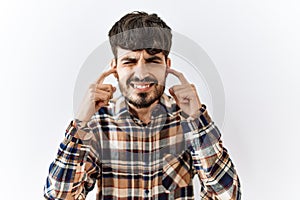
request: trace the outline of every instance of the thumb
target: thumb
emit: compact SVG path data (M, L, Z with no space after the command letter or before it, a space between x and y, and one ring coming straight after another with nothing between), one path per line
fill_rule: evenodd
M169 92L171 95L175 100L177 104L178 106L179 104L177 103L179 103L178 99L175 94L174 91L173 87L171 87L170 89L169 87Z
M172 87L170 89L169 87L169 92L174 98L175 96L174 91Z

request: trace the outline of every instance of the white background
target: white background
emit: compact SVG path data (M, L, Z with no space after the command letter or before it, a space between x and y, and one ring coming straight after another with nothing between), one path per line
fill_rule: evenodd
M224 84L226 99L226 112L224 125L221 129L224 142L237 168L242 184L242 197L247 200L284 199L299 199L299 150L297 146L299 141L300 81L299 77L300 27L300 3L295 0L275 1L258 0L236 1L232 0L222 1L168 1L79 1L75 0L49 1L6 1L2 0L0 4L0 37L1 137L0 183L1 199L41 199L49 164L54 158L58 145L63 137L65 128L73 116L73 92L75 81L81 66L89 54L107 38L107 33L113 23L126 13L136 10L158 13L175 31L190 37L203 48L215 63ZM93 195L88 198L94 199Z

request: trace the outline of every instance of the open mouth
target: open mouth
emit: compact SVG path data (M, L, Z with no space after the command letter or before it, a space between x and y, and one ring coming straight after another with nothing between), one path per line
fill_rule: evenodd
M130 85L132 87L135 89L145 89L149 88L155 84L154 82L141 82L143 83L139 82L131 82Z

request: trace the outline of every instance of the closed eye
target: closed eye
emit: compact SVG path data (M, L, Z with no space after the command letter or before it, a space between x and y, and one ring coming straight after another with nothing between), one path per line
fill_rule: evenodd
M160 61L154 60L150 62L154 63L160 63Z
M130 64L135 63L131 61L127 61L129 62L125 62L122 64Z
M162 58L161 58L157 56L153 56L144 60L147 60L145 61L149 63L153 63L160 64L162 62Z
M137 62L137 59L135 58L125 57L121 59L122 64L129 65L127 64L132 64Z

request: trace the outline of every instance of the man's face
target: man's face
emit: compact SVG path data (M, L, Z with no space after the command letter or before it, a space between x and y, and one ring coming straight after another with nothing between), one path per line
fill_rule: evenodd
M168 57L167 62L162 52L152 55L148 54L145 50L137 51L123 50L125 49L118 48L118 53L117 64L113 66L116 67L119 80L119 84L120 90L122 94L130 104L134 105L137 108L144 108L148 107L155 102L160 98L164 91L166 78L166 70L170 65L170 61Z

